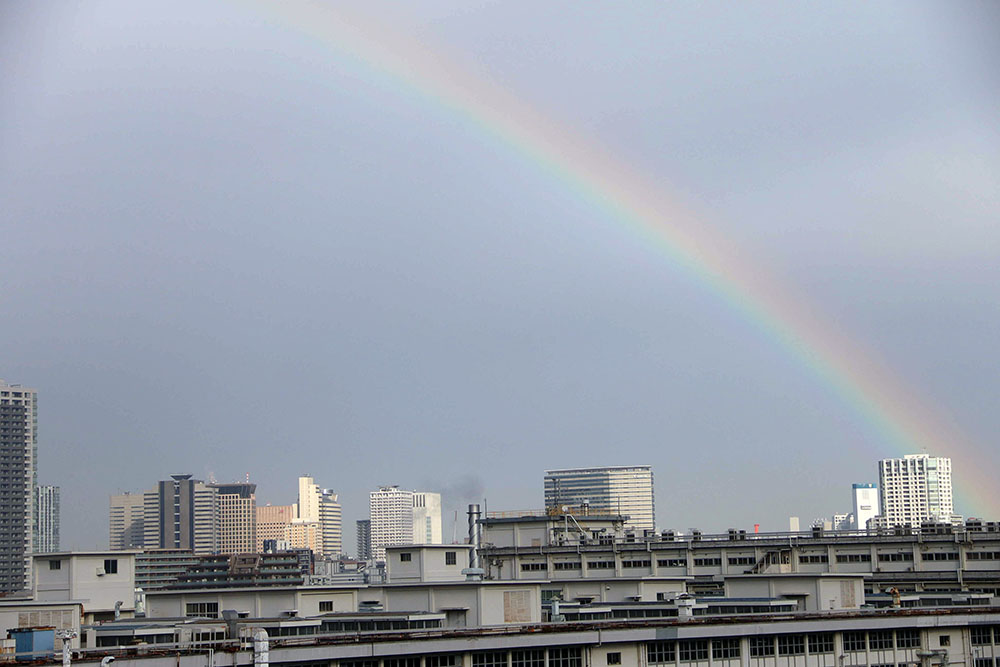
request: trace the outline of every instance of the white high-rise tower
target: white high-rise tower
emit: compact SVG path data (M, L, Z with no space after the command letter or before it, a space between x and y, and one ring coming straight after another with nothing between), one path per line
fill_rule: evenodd
M907 525L918 527L924 521L952 521L954 510L950 458L932 457L926 453L879 461L879 468L882 512L889 527Z

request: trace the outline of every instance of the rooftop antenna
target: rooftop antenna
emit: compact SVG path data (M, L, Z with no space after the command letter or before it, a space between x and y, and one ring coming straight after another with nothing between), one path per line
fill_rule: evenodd
M250 483L250 471L246 472L246 483Z
M214 484L218 483L215 477L214 472L210 471L209 472L208 476L209 478L209 483Z

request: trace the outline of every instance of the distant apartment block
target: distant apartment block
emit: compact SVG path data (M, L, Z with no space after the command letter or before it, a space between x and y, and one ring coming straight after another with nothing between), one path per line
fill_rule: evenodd
M853 523L852 528L859 530L867 530L869 521L880 514L879 492L877 486L872 483L857 483L852 486L853 496Z
M211 484L207 486L215 489L218 515L217 522L217 553L222 554L252 553L256 552L256 484L246 483L234 483L230 484Z
M144 493L124 493L110 496L109 517L109 548L114 551L140 549L144 547Z
M357 554L356 556L358 560L368 560L372 559L371 539L371 521L367 519L356 521L356 536Z
M370 521L370 534L372 558L376 560L385 561L385 546L413 543L413 492L401 489L397 486L384 486L370 493L369 517Z
M298 493L297 518L303 522L316 522L319 526L319 537L314 554L330 558L337 558L342 551L342 513L337 494L328 489L324 489L315 484L312 477L303 476L298 479L299 488Z
M144 547L155 549L179 549L192 550L196 555L217 553L218 544L217 490L188 474L171 475L171 480L160 481L155 489L144 494Z
M52 553L60 550L60 486L40 485L35 487L34 507L35 515L33 541L33 551L37 553Z
M954 512L951 472L951 459L944 457L932 457L926 454L918 454L879 461L879 470L882 512L885 523L889 527L906 525L919 526L926 521L952 521Z
M30 554L33 550L32 544L34 521L34 496L37 454L37 391L17 385L12 385L0 380L0 512L4 525L0 535L0 593L10 593L30 588L32 568Z
M629 516L626 528L639 531L655 529L655 514L652 466L644 465L550 470L546 471L544 482L544 497L546 510L558 511L563 507L569 507L571 512L608 515L617 514Z
M412 509L413 537L413 544L442 544L442 536L441 494L437 493L423 492L413 492L412 499L413 505Z

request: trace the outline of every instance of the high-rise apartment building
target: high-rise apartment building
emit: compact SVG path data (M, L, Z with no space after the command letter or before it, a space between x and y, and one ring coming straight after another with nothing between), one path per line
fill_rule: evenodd
M323 489L316 485L312 477L303 476L298 479L299 487L297 509L297 518L305 522L315 522L319 524L319 535L318 548L313 550L316 554L331 558L337 558L342 551L342 513L337 494L328 489Z
M952 521L954 511L950 459L945 457L932 457L926 454L907 455L902 458L884 459L879 462L879 485L881 493L882 514L886 525L890 527L903 525L918 526L925 521Z
M413 544L442 544L442 536L441 495L437 493L423 492L413 492L412 496L413 506L412 512L413 534Z
M36 483L37 439L37 394L35 390L16 385L12 385L0 380L0 521L4 525L0 535L0 594L24 590L30 587L32 542L34 522L34 490Z
M551 470L546 471L544 482L544 497L546 509L550 511L560 511L562 507L568 507L573 512L588 512L592 514L614 514L627 515L626 528L637 530L655 530L655 511L652 466L645 465Z
M401 489L397 486L384 486L375 491L370 492L370 530L372 559L385 561L385 546L413 543L413 492Z
M217 484L207 485L216 491L217 516L217 553L222 554L257 553L256 521L257 513L255 492L257 484L247 483Z
M877 486L872 483L857 483L852 486L853 504L853 528L857 530L865 530L869 527L867 522L880 514L879 492Z
M218 548L218 525L217 490L199 480L194 480L190 474L171 475L171 480L160 481L155 489L144 494L144 547L148 549L190 549L197 555L216 553Z
M367 519L356 521L357 558L360 560L368 560L372 558L371 541L371 521Z
M256 507L256 553L263 553L264 540L289 541L288 527L295 518L296 510L296 505L265 505Z
M48 485L39 485L35 487L34 508L35 517L34 522L33 551L37 553L48 553L60 551L60 487Z
M124 493L110 496L109 511L109 549L114 550L121 550L140 549L144 547L144 493Z

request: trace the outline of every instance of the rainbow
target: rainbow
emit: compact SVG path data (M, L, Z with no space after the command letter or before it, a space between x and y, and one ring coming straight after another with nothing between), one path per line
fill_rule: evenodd
M922 452L953 457L958 507L982 517L1000 518L1000 503L995 496L989 456L935 416L935 410L904 386L876 356L838 332L817 310L775 280L763 268L742 258L733 245L665 193L662 183L654 183L592 141L584 141L503 88L456 65L458 61L426 47L405 33L395 32L365 16L349 14L335 4L253 2L249 4L278 23L331 49L342 61L359 69L363 78L373 84L383 83L444 113L454 115L504 145L625 230L639 238L680 269L688 273L775 342L851 408L896 455Z

